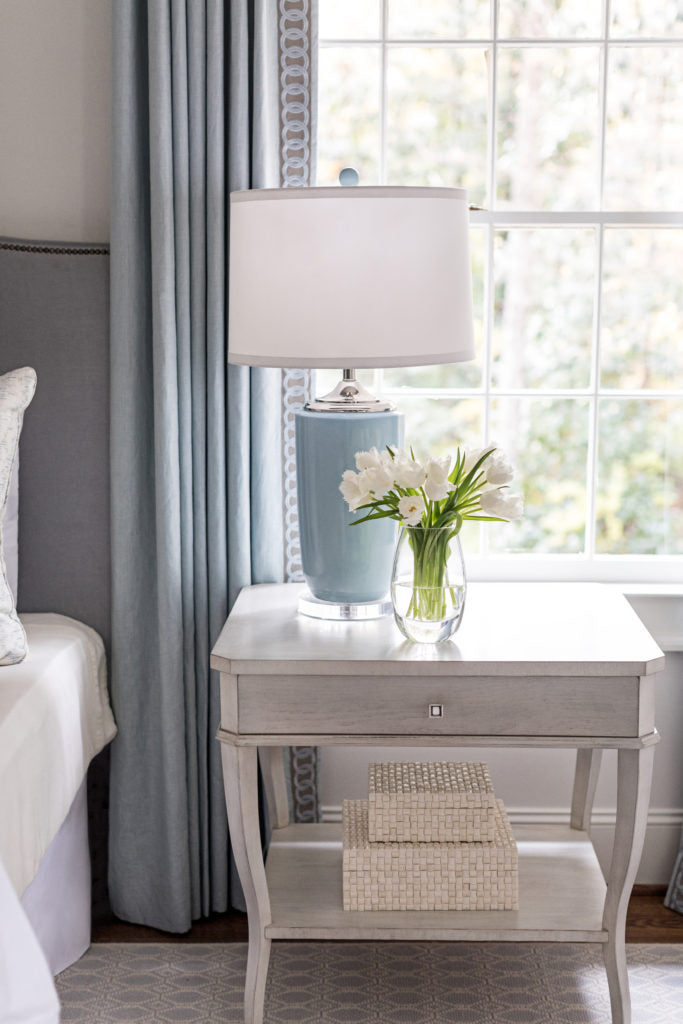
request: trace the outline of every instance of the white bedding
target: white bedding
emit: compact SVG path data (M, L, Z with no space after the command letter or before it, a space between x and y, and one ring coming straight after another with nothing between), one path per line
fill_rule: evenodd
M22 663L0 668L0 857L17 895L21 896L35 876L45 852L66 817L92 758L112 739L116 732L106 690L106 664L102 640L91 628L58 614L25 614L20 617L27 634L29 653Z

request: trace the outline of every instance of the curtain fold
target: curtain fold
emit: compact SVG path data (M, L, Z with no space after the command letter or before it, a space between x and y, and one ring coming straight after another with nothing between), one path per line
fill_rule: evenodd
M112 747L110 802L110 895L113 911L121 918L170 931L186 931L196 917L226 909L231 898L228 839L218 742L214 738L219 722L218 679L209 669L209 653L240 586L282 579L280 372L227 366L226 311L228 191L278 185L277 5L265 0L119 0L114 6L113 177L111 247L112 700L120 733Z

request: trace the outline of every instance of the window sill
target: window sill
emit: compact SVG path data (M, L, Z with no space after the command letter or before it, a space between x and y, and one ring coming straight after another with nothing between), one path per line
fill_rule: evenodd
M665 653L683 652L683 559L678 558L665 561L654 570L652 559L604 562L582 560L569 557L562 559L530 555L487 560L475 557L469 558L464 553L468 580L499 582L515 581L534 582L597 582L618 589L627 599L653 637ZM656 570L661 580L652 582Z
M618 587L627 598L641 620L664 652L669 653L683 651L683 584L623 584Z

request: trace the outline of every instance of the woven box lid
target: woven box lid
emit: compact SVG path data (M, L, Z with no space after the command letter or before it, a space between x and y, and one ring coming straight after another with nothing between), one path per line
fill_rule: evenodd
M384 762L369 764L369 836L371 842L424 842L493 841L496 833L495 816L495 798L487 765L480 762Z
M493 842L401 843L370 842L368 831L368 801L343 801L343 904L345 910L508 910L518 909L518 864L517 847L501 800L494 807L495 837Z

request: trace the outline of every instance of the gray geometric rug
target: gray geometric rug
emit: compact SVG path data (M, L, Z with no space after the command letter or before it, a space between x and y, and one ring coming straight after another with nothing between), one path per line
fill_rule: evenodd
M607 985L599 946L582 944L482 943L291 943L273 942L266 995L265 1024L511 1024L609 1024L611 1018ZM97 944L57 978L63 1021L97 1024L241 1024L246 943L210 944ZM628 945L627 952L633 1009L633 1024L683 1024L683 945Z

